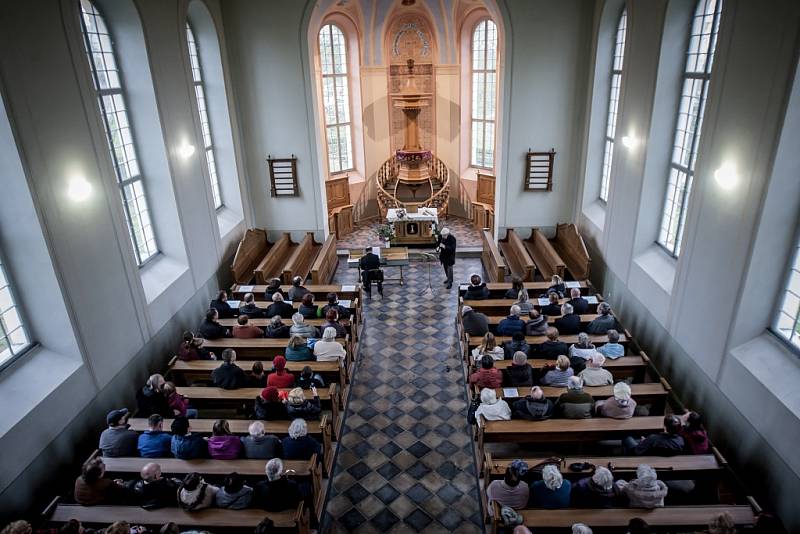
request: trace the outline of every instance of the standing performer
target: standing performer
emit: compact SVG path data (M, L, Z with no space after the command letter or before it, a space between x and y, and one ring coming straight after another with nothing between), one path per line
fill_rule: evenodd
M451 234L449 229L445 227L438 238L438 243L437 248L439 251L439 259L442 265L446 275L445 283L447 289L451 289L453 282L453 267L455 262L456 252L456 238Z

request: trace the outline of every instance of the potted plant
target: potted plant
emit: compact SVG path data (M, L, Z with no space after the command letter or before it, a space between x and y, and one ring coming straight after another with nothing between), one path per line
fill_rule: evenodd
M383 240L385 244L385 248L390 248L390 241L395 238L395 230L393 224L382 224L377 228L376 232L379 237Z

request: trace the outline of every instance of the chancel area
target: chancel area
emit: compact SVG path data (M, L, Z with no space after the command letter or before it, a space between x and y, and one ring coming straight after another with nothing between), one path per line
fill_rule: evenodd
M800 375L800 3L784 0L37 0L2 3L0 23L0 534L278 533L764 533L799 532Z

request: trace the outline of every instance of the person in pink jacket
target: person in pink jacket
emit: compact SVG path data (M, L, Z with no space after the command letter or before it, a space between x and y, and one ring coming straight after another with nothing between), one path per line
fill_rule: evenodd
M239 437L231 433L229 425L226 420L222 419L215 422L213 426L212 435L208 440L208 451L211 459L226 460L240 458L243 454L243 445Z

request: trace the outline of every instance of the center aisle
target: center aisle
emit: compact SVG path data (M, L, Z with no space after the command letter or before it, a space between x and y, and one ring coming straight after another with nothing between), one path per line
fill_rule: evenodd
M438 263L431 263L431 276L434 293L419 294L428 284L427 268L424 263L414 262L404 271L406 285L385 284L383 299L374 290L372 301L366 300L364 307L364 327L360 343L360 357L346 411L322 532L445 532L474 533L483 532L472 441L466 419L467 401L455 331L456 287L448 291L442 285L443 273ZM480 258L458 259L455 268L455 282L467 280L472 272L482 273ZM355 269L349 269L341 262L336 278L341 283L352 283L356 276ZM395 276L391 268L386 276Z

